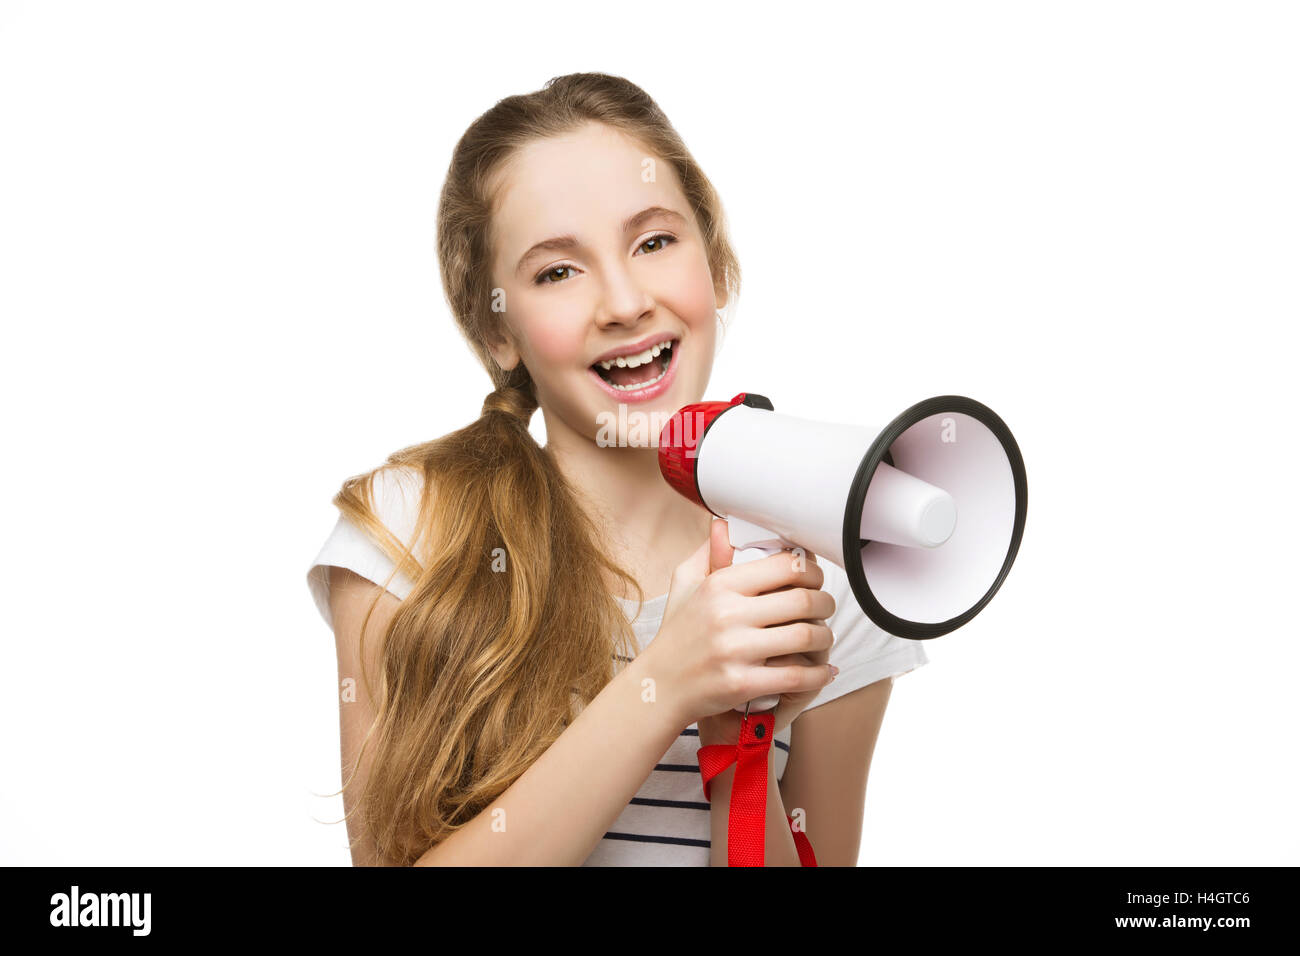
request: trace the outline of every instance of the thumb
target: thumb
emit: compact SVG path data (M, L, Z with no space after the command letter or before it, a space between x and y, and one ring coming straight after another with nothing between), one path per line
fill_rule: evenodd
M729 540L729 527L725 519L715 517L710 526L709 551L709 573L730 566L733 560L734 552Z

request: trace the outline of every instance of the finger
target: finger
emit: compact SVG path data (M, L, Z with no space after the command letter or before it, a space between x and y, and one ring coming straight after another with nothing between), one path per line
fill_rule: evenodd
M768 627L802 620L824 621L832 616L836 607L834 598L824 590L807 588L788 588L755 596L742 604L745 614L744 623L754 627Z
M787 586L820 589L825 579L821 567L814 562L795 561L789 552L782 551L765 557L728 567L719 570L720 582L737 593L750 596L767 593Z
M810 566L819 566L817 559L817 555L813 552L805 549L801 546L798 546L785 552L791 556L792 564L792 570L797 571L805 570ZM777 590L787 589L792 585L787 585Z
M784 625L755 629L750 632L751 636L744 644L745 657L753 663L793 653L813 653L830 650L834 643L834 636L830 628L822 621L798 621Z
M833 676L828 663L813 665L790 665L756 668L752 673L747 691L749 699L768 695L793 694L819 690L827 685Z
M828 662L829 649L825 650L786 654L767 659L764 666L782 666L794 664L798 665L821 664Z

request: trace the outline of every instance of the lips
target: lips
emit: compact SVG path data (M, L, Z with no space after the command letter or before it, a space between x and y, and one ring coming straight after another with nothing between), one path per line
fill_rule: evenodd
M633 387L620 388L605 378L598 366L594 364L588 369L588 373L601 389L609 396L622 403L636 403L649 401L665 393L673 383L679 362L680 342L673 339L672 347L664 353L668 356L668 365L656 380L651 378L651 383ZM663 361L663 355L651 360L650 369L658 368ZM663 339L649 339L648 341L652 346Z

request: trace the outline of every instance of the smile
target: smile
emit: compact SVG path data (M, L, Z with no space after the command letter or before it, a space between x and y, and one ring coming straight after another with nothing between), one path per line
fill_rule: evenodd
M589 367L589 372L606 392L623 401L644 401L657 396L666 390L675 374L679 340L673 339L656 345L638 354L596 363Z

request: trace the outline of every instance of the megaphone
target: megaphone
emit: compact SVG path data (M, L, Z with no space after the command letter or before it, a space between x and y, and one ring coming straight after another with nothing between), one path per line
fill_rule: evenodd
M843 568L863 613L885 632L904 639L927 640L947 634L972 620L998 592L1016 557L1024 529L1027 500L1026 475L1020 449L1006 424L989 407L964 396L938 396L915 403L882 428L824 422L778 414L766 396L742 392L728 402L698 402L680 408L669 420L659 435L658 459L662 476L681 494L727 521L736 564L786 549L805 548ZM778 696L766 696L736 710L766 710L777 705Z

